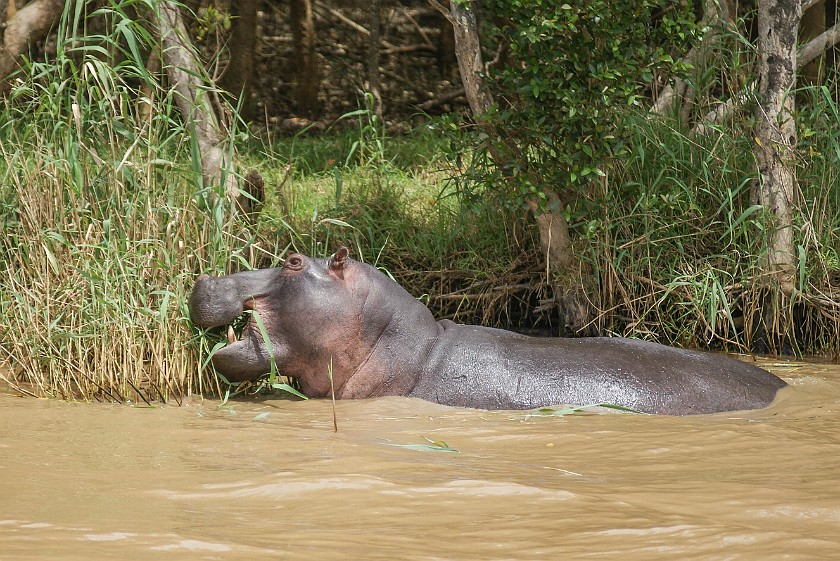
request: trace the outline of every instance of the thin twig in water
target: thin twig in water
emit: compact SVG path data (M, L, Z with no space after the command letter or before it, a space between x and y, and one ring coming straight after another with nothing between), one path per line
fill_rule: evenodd
M334 388L333 377L333 369L332 358L331 356L328 371L328 375L330 383L331 396L332 400L332 408L333 418L334 432L338 432L337 424L336 405Z

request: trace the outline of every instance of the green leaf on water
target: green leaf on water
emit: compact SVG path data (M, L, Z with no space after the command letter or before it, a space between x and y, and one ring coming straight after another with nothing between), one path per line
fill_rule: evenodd
M553 416L561 417L572 414L583 412L591 408L598 407L639 414L646 414L646 413L627 407L615 404L603 403L592 404L577 406L571 406L559 408L544 407L539 409L535 412L526 416L532 417Z
M254 417L253 420L260 420L265 418L269 416L271 412L261 412Z
M421 451L450 452L459 453L459 450L449 447L445 441L441 440L436 441L421 435L420 436L430 444L395 444L389 443L386 445L413 450Z
M648 413L628 407L615 404L603 403L605 404L597 404L598 407L602 407L604 408L633 413L645 415Z

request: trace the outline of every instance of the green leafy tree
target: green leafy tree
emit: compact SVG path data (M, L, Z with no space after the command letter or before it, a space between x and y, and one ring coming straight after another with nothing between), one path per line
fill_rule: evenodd
M677 74L682 69L671 54L695 40L698 30L689 5L671 0L594 0L574 5L553 0L491 0L485 5L483 27L485 52L493 52L497 63L490 65L485 78L494 102L485 115L473 115L481 125L465 136L473 156L463 191L470 202L486 201L488 193L507 206L530 208L540 224L543 249L555 259L548 264L559 273L575 261L568 224L598 212L599 190L593 181L606 174L612 163L627 152L621 123L628 109L643 102L657 73ZM453 10L464 9L465 3L453 6Z

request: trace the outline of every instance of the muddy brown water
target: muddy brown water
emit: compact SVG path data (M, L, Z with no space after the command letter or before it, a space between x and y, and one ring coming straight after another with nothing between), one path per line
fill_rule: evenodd
M337 403L339 433L334 433L329 401L296 402L281 400L235 402L229 408L210 401L150 409L0 396L0 560L402 559L536 559L711 560L840 559L840 368L836 365L763 363L791 383L770 408L753 412L680 418L614 413L542 417L523 412L493 412L453 409L410 399L393 398ZM444 442L457 452L437 451L427 439Z

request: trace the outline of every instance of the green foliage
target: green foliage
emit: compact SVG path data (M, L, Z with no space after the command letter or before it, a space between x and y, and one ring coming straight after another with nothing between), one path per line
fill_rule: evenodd
M0 359L13 369L12 385L24 393L110 401L179 399L185 394L218 390L218 382L201 367L198 349L202 344L187 319L186 297L197 272L228 270L242 244L229 234L236 228L227 202L198 190L190 158L189 132L181 123L171 92L144 68L144 58L154 42L142 25L127 14L131 2L114 2L88 13L89 2L68 2L59 27L56 60L29 63L19 74L0 113L0 221L5 229L0 244ZM84 34L91 19L107 22L102 34Z
M491 76L503 103L489 117L507 142L445 117L403 136L387 135L367 106L349 114L327 135L274 138L271 131L244 147L243 168L259 170L268 186L266 206L254 225L238 220L220 189L202 187L196 151L168 89L143 64L154 41L119 1L87 14L88 2L68 2L54 60L26 65L0 110L0 362L12 365L14 386L35 394L108 400L167 399L194 392L234 395L249 387L224 388L208 364L215 342L189 323L185 304L196 274L277 265L288 248L324 256L341 244L351 245L354 256L383 268L441 317L513 327L532 322L546 284L534 238L518 206L550 189L572 196L601 169L610 173L584 196L570 197L568 210L582 263L581 275L595 280L596 330L696 346L716 342L748 348L765 299L757 287L765 216L748 198L756 170L745 122L731 120L698 137L671 119L654 119L636 104L652 71L669 66L665 36L691 41L694 31L673 9L667 19L652 3L576 7L519 2L493 7L519 25L500 28L495 38L512 46L508 65ZM802 206L796 220L800 235L796 300L772 304L794 308L806 318L787 330L805 334L805 350L838 349L836 300L840 274L840 121L834 90L817 86L797 91ZM736 81L705 69L694 85L706 94ZM84 34L87 18L95 15L111 22L100 35ZM471 191L477 178L510 205L505 212L483 190ZM507 151L510 165L501 169L490 156L490 148ZM442 154L448 147L457 155L455 175ZM657 23L647 36L635 27L649 17ZM741 55L734 46L726 64L733 65ZM458 145L478 147L465 158ZM294 390L275 379L273 389Z
M721 126L704 135L694 135L672 119L653 118L643 110L626 121L629 152L623 165L615 167L610 177L602 213L576 222L581 258L599 283L597 307L602 311L598 330L691 346L721 344L739 349L756 348L757 337L766 337L770 326L762 326L762 309L765 304L761 268L763 257L762 233L767 227L767 217L762 207L750 203L750 188L757 175L750 137L741 133L741 124ZM796 293L787 305L797 313L797 322L777 327L791 343L811 352L836 348L836 317L830 309L820 309L840 277L835 248L840 247L840 224L837 210L840 206L840 120L824 118L832 113L834 102L823 88L806 88L798 93L802 101L797 119L800 130L809 131L802 145L805 165L798 167L798 178L803 204L795 221L805 240L800 246Z
M217 38L221 35L230 30L232 23L232 18L231 14L220 10L214 5L199 8L196 19L196 42L202 42L209 36L213 36Z
M375 102L374 95L365 92L364 98L365 108L350 112L341 116L337 122L351 118L357 118L358 132L345 160L345 167L357 162L361 165L366 165L375 167L385 165L387 161L385 150L385 134L384 127L374 110Z
M642 415L648 414L631 408L619 405L607 403L601 403L599 404L590 404L578 406L568 406L560 408L548 407L541 408L532 413L528 413L525 417L563 417L570 415L584 413L588 413L590 409L601 408L626 413L632 413Z
M498 24L487 26L488 44L503 53L504 64L491 68L487 79L497 103L487 119L498 132L498 138L488 137L484 128L470 138L477 153L473 161L473 177L510 203L519 204L531 200L546 200L547 191L567 197L604 172L614 158L626 156L628 149L622 123L628 108L638 106L655 73L680 71L671 55L672 48L685 48L698 34L691 13L684 4L670 0L604 0L569 4L554 0L520 1L496 0L488 3L486 19Z
M786 325L765 325L761 310L767 294L762 287L763 237L772 226L764 209L750 200L750 188L758 176L752 152L752 110L746 93L755 54L749 40L730 25L703 46L709 51L698 69L674 61L699 39L690 5L664 1L572 3L498 0L487 5L484 30L485 53L494 53L486 81L497 103L488 114L476 116L473 127L452 119L441 121L441 129L453 140L449 151L458 170L454 182L473 208L502 203L513 209L531 205L563 212L570 225L580 268L572 282L582 285L596 313L589 326L594 333L610 332L687 345L723 344L746 349L759 338L798 340L813 349L833 346L823 333L836 333L837 314L822 308L837 281L837 171L838 167L836 93L815 87L798 92L800 143L804 164L797 172L804 203L797 221L797 291L787 305L799 318ZM676 105L673 114L661 119L649 113L652 79L679 75L690 85L686 108ZM690 129L729 95L743 103L743 110L698 134ZM783 350L771 341L766 348Z
M388 446L396 447L411 450L429 452L440 452L459 453L459 450L452 448L443 440L433 440L425 436L420 435L421 438L428 442L428 444L403 444L387 443Z

